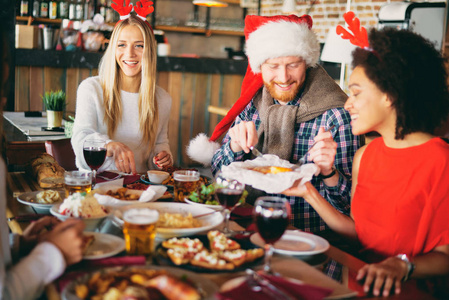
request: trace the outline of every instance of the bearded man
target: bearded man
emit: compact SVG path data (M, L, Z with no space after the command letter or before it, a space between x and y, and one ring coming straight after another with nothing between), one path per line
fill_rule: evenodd
M245 20L246 53L249 60L248 70L243 81L241 95L228 114L217 126L208 142L214 141L219 137L232 125L217 150L213 150L212 169L214 174L224 165L251 158L250 147L254 146L264 154L274 154L295 164L315 142L307 157L307 162L314 162L320 169L320 174L312 179L312 183L323 196L336 208L343 213L349 214L351 184L350 180L353 156L359 145L359 139L352 135L350 125L351 117L343 107L348 97L318 63L320 48L316 35L311 29L313 20L307 15L300 17L294 15L265 17L249 15ZM292 208L290 224L307 232L319 233L328 230L327 226L311 206L302 198L277 195L288 199ZM188 153L192 159L205 163L212 158L205 154L210 151L204 143L198 141L205 136L196 138L189 146ZM334 270L327 270L331 275Z

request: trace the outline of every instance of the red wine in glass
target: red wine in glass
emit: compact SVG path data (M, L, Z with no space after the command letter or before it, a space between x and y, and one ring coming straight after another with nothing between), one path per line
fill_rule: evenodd
M232 189L228 188L220 188L215 191L215 193L216 197L221 205L230 210L238 203L243 193L243 190Z
M273 244L281 238L286 229L288 225L288 215L284 214L278 217L267 217L262 214L256 214L255 218L256 220L256 224L257 230L264 241L269 244Z
M94 170L98 170L104 162L106 157L106 149L104 148L92 147L85 147L83 150L83 154L86 162L91 169Z

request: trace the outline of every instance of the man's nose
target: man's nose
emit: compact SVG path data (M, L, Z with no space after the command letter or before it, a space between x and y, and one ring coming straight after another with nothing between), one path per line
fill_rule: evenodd
M285 67L280 67L277 74L277 81L281 82L283 83L288 82L289 78L289 74L287 68Z

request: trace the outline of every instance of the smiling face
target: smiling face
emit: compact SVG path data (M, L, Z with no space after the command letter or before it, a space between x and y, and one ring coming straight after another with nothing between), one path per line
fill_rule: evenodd
M286 104L290 101L293 100L303 85L305 80L307 67L305 62L302 58L294 56L290 56L286 57L280 57L266 60L261 66L261 71L264 84L271 96L277 100L282 104Z
M121 31L119 35L115 55L117 64L120 66L122 78L135 79L140 79L142 68L142 61L144 49L144 39L142 34L140 30L137 26L125 26Z
M344 107L351 115L352 134L358 135L373 131L376 131L381 134L385 133L385 129L394 130L395 126L396 116L395 112L387 95L377 88L377 87L366 75L365 70L361 67L356 67L350 77L349 85L350 95Z

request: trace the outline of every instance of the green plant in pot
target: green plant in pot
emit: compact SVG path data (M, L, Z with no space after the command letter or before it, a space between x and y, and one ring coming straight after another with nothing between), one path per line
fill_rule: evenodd
M66 107L66 94L61 90L54 91L46 92L42 97L43 102L47 113L47 123L49 128L62 127L63 114Z

